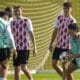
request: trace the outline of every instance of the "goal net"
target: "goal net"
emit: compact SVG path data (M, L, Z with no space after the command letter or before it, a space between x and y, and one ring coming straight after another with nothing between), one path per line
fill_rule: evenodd
M62 8L63 0L0 0L0 10L2 10L6 7L9 6L13 7L11 6L17 5L21 5L23 9L23 15L27 17L31 18L34 30L35 37L37 46L37 50L38 52L36 57L33 57L32 52L32 50L33 48L31 44L31 48L29 62L28 66L31 70L46 69L51 69L51 53L50 55L48 51L47 53L47 51L49 44L51 36L53 29L53 25L56 18L61 12ZM11 56L10 63L10 69L13 69L12 61L12 57Z

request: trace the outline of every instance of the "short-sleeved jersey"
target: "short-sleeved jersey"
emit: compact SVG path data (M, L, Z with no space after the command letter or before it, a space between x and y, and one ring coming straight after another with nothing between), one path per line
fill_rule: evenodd
M12 47L12 43L10 37L6 34L8 33L7 29L8 23L7 25L7 21L6 21L1 18L0 19L0 48L8 48Z
M74 54L80 54L80 33L77 41L74 41L72 37L70 37L71 50L72 54L76 55ZM80 58L77 58L75 59L78 67L80 67Z
M24 18L13 20L11 23L11 28L14 35L15 45L17 50L29 50L30 46L30 38L29 31L33 31L32 23L30 19L25 17L22 17Z
M68 30L68 25L72 23L76 23L76 20L71 16L70 16L66 18L65 19L64 15L59 15L61 16L58 16L54 26L56 26L54 27L58 29L57 42L58 40L57 45L57 47L63 49L70 49L70 41L69 40L70 36Z

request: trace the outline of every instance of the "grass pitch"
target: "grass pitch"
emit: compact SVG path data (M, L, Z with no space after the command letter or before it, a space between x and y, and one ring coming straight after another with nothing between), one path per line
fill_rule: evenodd
M62 80L60 76L56 73L52 73L54 74L33 74L33 76L34 80ZM74 73L73 76L74 76L74 80L80 80L80 73ZM8 80L14 80L14 76L13 75L9 75L8 78ZM21 80L28 80L25 75L21 75Z

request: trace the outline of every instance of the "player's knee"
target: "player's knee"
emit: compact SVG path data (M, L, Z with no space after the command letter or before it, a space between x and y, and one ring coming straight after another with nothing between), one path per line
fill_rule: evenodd
M8 69L8 65L4 64L1 64L1 68L4 69Z
M26 71L27 69L27 67L23 65L22 64L21 69L22 71Z
M52 63L52 67L55 68L58 66L54 60Z
M66 68L65 66L65 71L67 75L70 75L70 71L67 66Z
M16 66L15 71L16 74L20 72L20 68L17 67Z

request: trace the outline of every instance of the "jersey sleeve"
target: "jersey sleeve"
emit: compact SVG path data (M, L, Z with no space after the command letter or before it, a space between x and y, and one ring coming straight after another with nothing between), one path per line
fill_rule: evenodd
M58 28L58 17L57 17L54 23L54 28Z
M73 23L77 23L76 19L74 17L73 19Z
M27 25L28 31L33 31L33 28L32 23L30 19L27 20Z
M71 21L69 22L73 23L77 23L76 19L72 16L69 17L71 17Z

